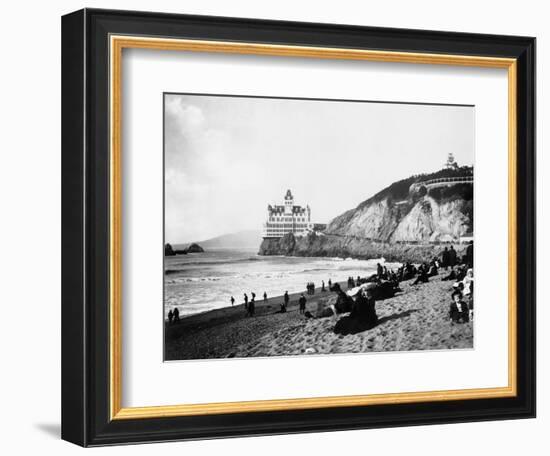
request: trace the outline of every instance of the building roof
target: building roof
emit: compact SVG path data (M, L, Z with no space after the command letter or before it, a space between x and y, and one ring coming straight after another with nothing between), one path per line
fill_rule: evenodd
M268 205L268 212L271 214L278 214L276 213L284 214L285 210L285 206L283 205ZM292 214L304 214L308 208L297 205L294 205L293 207L292 205Z

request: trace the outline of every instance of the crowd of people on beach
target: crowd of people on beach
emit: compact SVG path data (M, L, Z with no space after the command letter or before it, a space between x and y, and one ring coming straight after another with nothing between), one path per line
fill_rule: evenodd
M338 334L353 334L377 326L376 301L393 297L400 289L400 282L411 280L410 285L415 287L429 282L431 277L440 276L442 281L452 281L451 298L448 314L449 321L453 324L466 323L473 321L473 291L474 287L473 270L473 243L469 243L465 254L460 258L453 246L445 247L441 254L430 261L417 264L405 262L396 269L390 269L385 265L378 263L375 272L366 277L347 277L347 291L343 291L339 283L333 283L329 277L326 288L324 279L321 283L321 293L331 292L337 295L336 301L329 305L320 305L316 312L308 311L306 295L314 295L316 290L314 282L306 282L306 293L300 293L297 301L299 314L309 318L321 318L349 314L338 319L333 331ZM256 312L256 294L251 291L250 296L245 292L243 296L243 303L246 317L254 317ZM279 313L286 313L291 300L287 289L280 302ZM169 324L180 322L179 310L175 308L168 313ZM263 296L264 303L268 302L268 293L264 291ZM230 296L231 307L235 305L235 298Z
M452 281L453 285L451 291L451 302L448 315L450 322L454 324L473 322L474 296L473 290L474 286L473 265L473 242L471 242L466 249L465 255L459 258L456 251L453 246L445 247L439 258L435 257L429 262L422 263L418 267L410 263L405 263L398 270L398 280L407 280L414 277L415 279L412 285L417 285L429 282L429 278L439 275L440 268L446 271L446 275L440 279L443 281Z

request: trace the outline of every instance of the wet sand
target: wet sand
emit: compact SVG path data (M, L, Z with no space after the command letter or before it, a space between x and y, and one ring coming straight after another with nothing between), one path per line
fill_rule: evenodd
M448 349L462 349L473 348L473 323L451 324L447 315L451 298L452 282L441 281L439 276L432 278L427 284L412 285L413 279L399 284L402 290L392 298L377 301L375 306L380 321L376 327L357 334L345 336L334 334L333 329L337 321L346 314L320 319L307 319L297 311L300 293L291 294L287 313L279 313L282 296L271 298L265 302L261 299L256 301L255 317L247 317L243 304L210 311L181 319L179 323L165 326L166 349L165 360L172 360L293 355ZM307 299L306 309L314 314L319 305L323 306L334 302L336 295L328 290L324 292L317 288L314 295L305 295ZM341 282L342 289L347 289L347 283Z

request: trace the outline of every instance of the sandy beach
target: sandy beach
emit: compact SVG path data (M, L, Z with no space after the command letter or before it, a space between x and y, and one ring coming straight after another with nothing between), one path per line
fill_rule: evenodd
M338 319L347 314L320 319L306 318L298 312L299 292L291 295L287 313L279 313L282 296L271 298L265 302L260 298L256 303L255 317L247 317L243 304L210 311L184 318L178 323L165 326L166 349L165 356L166 361L191 359L259 357L313 354L352 353L419 350L462 349L473 348L473 323L450 324L448 313L451 296L452 282L441 281L441 276L431 278L427 284L412 285L413 280L405 281L400 284L401 291L392 298L377 301L375 306L380 321L376 327L357 334L345 336L334 334L333 329ZM314 295L307 295L307 309L314 314L319 305L323 306L335 301L335 293L317 288ZM343 289L347 288L346 283L340 283Z

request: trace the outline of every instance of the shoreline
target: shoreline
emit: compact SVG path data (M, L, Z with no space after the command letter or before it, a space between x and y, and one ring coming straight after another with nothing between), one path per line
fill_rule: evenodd
M301 292L289 294L290 300L286 313L280 313L280 306L284 296L271 297L265 303L262 298L256 301L255 314L252 318L246 316L243 303L182 317L177 325L165 322L165 361L222 358L243 358L253 356L283 356L313 353L318 354L450 349L455 348L473 348L473 324L451 325L447 318L452 282L441 282L442 270L440 275L430 279L429 283L412 286L413 279L399 284L402 290L393 297L375 302L380 323L375 327L354 335L342 336L334 334L333 329L337 320L346 314L321 319L306 318L298 312L298 299ZM327 291L323 292L317 287L314 295L303 294L307 298L306 309L314 314L319 305L325 306L335 299L335 293L329 291L327 286ZM347 281L340 282L343 291L347 289Z
M308 295L306 290L300 291L289 292L289 309L294 300L296 305L301 293L304 293L309 303L309 298L312 298L312 302L316 302L321 298L328 297L333 293L328 290L328 284L325 284L326 290L325 292L321 291L323 287L315 287L315 295ZM232 306L230 305L226 305L218 308L206 310L191 314L186 314L180 315L180 321L207 314L219 312L225 313L231 309L241 308L244 313L244 302L242 301ZM266 306L269 308L281 304L283 301L284 294L270 297L264 303L263 296L255 301L255 311L257 312L262 306ZM334 284L339 283L342 289L346 291L347 289L347 281L341 281L332 283ZM167 317L164 322L169 326Z
M263 292L267 291L270 302L274 299L281 299L285 290L292 296L306 291L305 284L309 281L314 281L316 285L316 292L321 290L320 284L324 279L328 291L328 279L332 279L336 284L339 278L339 283L344 285L343 289L347 289L347 279L349 275L366 277L376 272L376 264L381 263L389 269L396 269L400 267L401 263L387 261L383 258L373 258L365 259L333 257L291 257L284 255L274 255L267 257L254 252L254 258L246 259L256 261L251 265L263 274L268 274L268 278L263 278L261 284L257 281L249 284L250 288L245 288L242 283L236 286L232 283L224 284L223 274L226 274L227 266L222 272L222 280L215 283L222 284L222 293L217 289L209 296L207 288L200 289L205 296L188 304L183 298L166 300L164 308L164 320L168 321L167 315L169 310L178 307L180 319L186 319L209 312L231 307L229 300L232 293L236 300L234 307L243 304L243 294L246 290L250 300L252 292L256 292L256 306L261 305L263 301ZM166 290L170 287L183 289L184 281L172 286L172 277L178 278L178 274L183 270L175 269L169 264L165 264L165 274L164 278ZM198 277L184 280L192 282L191 286L197 286L209 282ZM290 260L288 269L281 269L281 265L277 263L277 259ZM277 277L281 272L290 274L288 278ZM204 274L217 276L218 272L207 272ZM219 250L213 250L209 254L216 254ZM241 264L241 260L237 259L237 264ZM276 265L270 266L274 260ZM216 262L211 263L216 266Z

